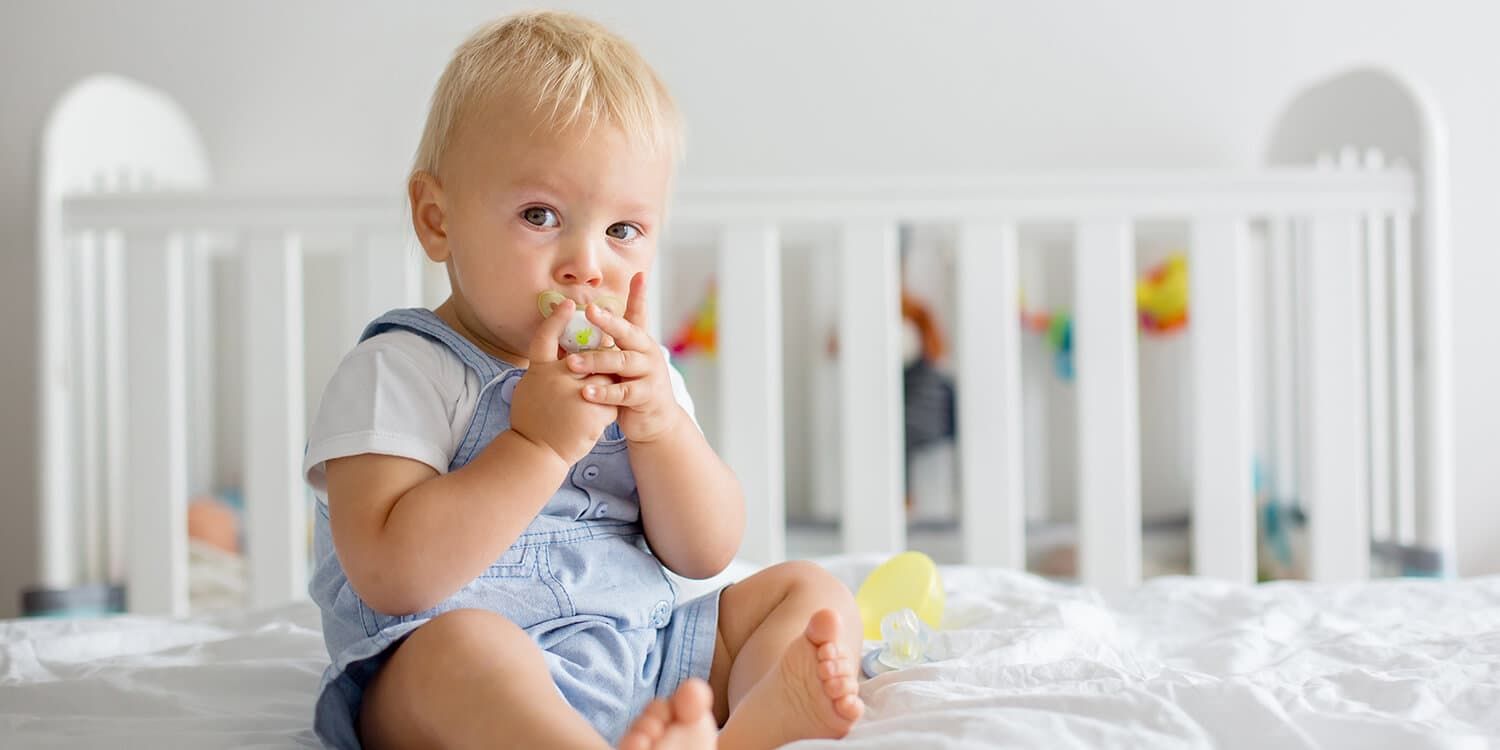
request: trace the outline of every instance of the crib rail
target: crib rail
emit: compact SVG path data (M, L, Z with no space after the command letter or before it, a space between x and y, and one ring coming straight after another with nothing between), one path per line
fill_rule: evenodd
M1129 586L1141 577L1141 500L1133 223L1154 217L1186 220L1191 226L1193 412L1195 416L1194 572L1237 581L1255 580L1253 469L1249 273L1252 227L1263 230L1273 268L1307 263L1300 326L1278 313L1267 330L1276 346L1300 351L1310 393L1305 419L1289 407L1271 417L1273 434L1307 440L1295 457L1312 523L1312 577L1328 581L1368 576L1370 528L1404 540L1421 533L1444 549L1452 532L1415 521L1413 400L1430 401L1414 391L1410 361L1413 332L1410 289L1375 273L1410 271L1413 175L1401 169L1353 172L1285 168L1271 171L1052 175L995 179L701 182L683 187L674 205L673 226L708 228L718 235L723 454L745 484L750 503L743 557L769 563L785 556L782 394L781 233L788 224L815 222L837 227L840 354L842 539L846 552L890 552L905 547L896 229L901 221L945 221L958 226L957 329L962 535L966 560L1020 568L1024 563L1020 334L1007 312L1018 308L1018 226L1031 221L1066 221L1074 228L1079 466L1080 578L1108 590ZM185 551L179 540L185 497L183 398L191 374L184 356L184 261L208 235L247 258L247 493L253 605L303 596L306 530L299 470L303 439L300 236L334 230L353 238L356 320L388 307L416 303L418 282L414 262L398 262L407 223L402 203L387 196L286 196L197 193L75 197L64 204L65 227L78 246L123 254L130 326L128 444L130 460L130 603L133 610L181 612L186 608ZM1396 330L1391 349L1366 346L1374 331ZM1274 373L1273 391L1300 376L1287 365Z

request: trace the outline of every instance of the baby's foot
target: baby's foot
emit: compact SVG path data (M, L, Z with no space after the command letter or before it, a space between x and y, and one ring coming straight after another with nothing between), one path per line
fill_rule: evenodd
M653 701L635 721L620 742L619 750L710 750L715 747L717 730L712 713L712 691L706 683L698 679L690 679L681 685L669 701L660 699Z
M823 609L812 615L802 636L789 644L780 662L755 685L735 709L721 736L721 746L740 748L777 747L799 739L843 737L862 714L865 706L858 695L855 656L837 642L842 627L839 614L833 609Z

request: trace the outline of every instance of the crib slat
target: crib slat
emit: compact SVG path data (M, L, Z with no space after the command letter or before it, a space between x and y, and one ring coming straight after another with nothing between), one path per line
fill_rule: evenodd
M841 467L843 506L841 525L845 553L891 553L905 548L903 398L900 346L899 275L896 225L865 221L846 223L840 235L839 321L836 333L839 355Z
M1311 460L1308 467L1307 502L1309 521L1309 575L1320 581L1350 581L1369 577L1368 475L1363 464L1367 453L1364 431L1364 409L1361 285L1358 216L1343 213L1314 216L1311 223L1309 253L1311 289L1308 328L1311 363L1310 401L1308 405Z
M128 581L128 562L129 457L128 392L124 378L103 378L105 511L107 581ZM126 276L122 235L117 232L104 232L102 248L101 307L102 313L102 364L105 372L128 373Z
M1193 573L1247 584L1256 580L1255 511L1251 470L1254 456L1250 395L1249 270L1246 223L1238 217L1200 218L1193 222L1190 268L1194 405L1194 493L1192 523Z
M1076 229L1074 342L1079 429L1079 570L1083 583L1107 590L1121 590L1139 582L1141 574L1141 531L1137 344L1132 232L1131 224L1125 219L1101 218L1082 221Z
M780 239L776 227L768 224L741 223L728 225L722 234L718 264L718 340L721 413L723 456L739 478L746 496L746 528L740 556L767 565L785 560L785 483L784 479Z
M1386 240L1386 216L1376 212L1365 217L1366 289L1367 370L1369 381L1369 456L1371 511L1371 528L1374 539L1387 542L1392 536L1392 507L1390 365L1390 329L1388 323L1388 250Z
M128 354L129 504L128 607L132 613L185 615L188 602L186 515L187 490L185 308L182 236L175 234L142 232L129 234L124 241L130 350Z
M304 441L302 242L297 234L251 233L245 247L245 333L247 372L246 380L245 506L249 571L249 605L259 607L279 604L304 597L307 559L307 501L300 470Z
M1298 361L1297 330L1294 324L1297 302L1294 284L1293 226L1285 217L1273 217L1269 224L1270 253L1269 306L1269 355L1272 361L1271 395L1272 451L1270 471L1271 493L1274 502L1287 503L1297 497L1298 460L1297 383Z
M665 301L664 296L665 289L670 285L670 266L671 260L668 256L669 248L659 244L657 253L647 274L647 333L658 342L665 341L663 314Z
M422 259L420 252L408 246L404 236L369 228L356 234L353 250L348 257L351 271L344 276L348 280L346 292L350 341L354 341L366 324L390 309L416 306L421 303Z
M102 383L100 322L103 317L99 308L101 300L99 235L93 231L78 234L68 248L75 255L75 312L78 328L73 339L80 406L78 413L78 516L84 580L103 581L106 570L101 554L105 549L102 533L105 529L103 456Z
M1021 570L1025 568L1025 504L1021 442L1020 329L1013 312L1020 309L1017 236L1014 224L969 222L960 226L957 261L957 406L962 502L962 527L965 560L972 564L993 565Z
M218 317L215 313L213 287L213 258L207 253L206 238L201 234L189 235L184 262L189 314L186 333L188 337L187 353L191 360L190 371L193 375L189 382L189 462L188 485L190 494L213 489L217 433L215 426L215 350L213 345L217 332Z
M1393 287L1394 358L1393 388L1395 399L1394 419L1395 449L1395 515L1393 520L1395 539L1402 544L1413 544L1416 540L1416 460L1414 323L1413 318L1413 270L1410 215L1403 213L1393 215L1391 240Z
M1450 577L1457 574L1457 545L1455 521L1453 430L1453 357L1454 335L1451 252L1448 216L1431 212L1423 216L1420 248L1422 253L1421 296L1425 303L1422 330L1424 376L1422 388L1422 443L1424 454L1424 482L1417 534L1418 544L1441 553L1441 576ZM1429 193L1427 201L1431 208L1448 205L1446 201ZM1443 191L1440 180L1426 186L1428 191Z

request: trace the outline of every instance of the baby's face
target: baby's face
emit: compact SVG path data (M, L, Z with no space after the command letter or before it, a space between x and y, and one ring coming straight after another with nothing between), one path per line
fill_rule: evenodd
M539 293L553 289L582 306L607 294L625 301L633 275L651 268L662 226L672 170L671 157L632 144L620 130L600 124L585 136L577 132L558 133L524 119L480 118L462 133L446 155L442 190L446 197L447 264L453 285L453 305L471 334L487 339L482 342L522 360L542 318L537 303Z

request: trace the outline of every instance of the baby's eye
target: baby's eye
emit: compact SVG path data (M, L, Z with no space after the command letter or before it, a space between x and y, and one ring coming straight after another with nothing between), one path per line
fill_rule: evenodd
M521 217L527 222L535 226L548 228L557 226L559 224L556 213L551 209L539 206L533 206L523 210Z
M607 228L606 233L611 237L623 241L630 241L635 239L640 235L640 231L636 226L626 223L617 223Z

